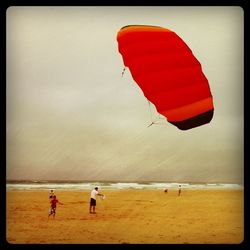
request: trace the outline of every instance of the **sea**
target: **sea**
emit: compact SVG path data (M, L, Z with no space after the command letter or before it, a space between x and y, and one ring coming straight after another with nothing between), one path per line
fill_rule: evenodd
M97 182L75 181L7 181L6 186L6 191L19 190L33 191L46 190L64 190L73 191L90 190L97 186L101 190L114 190L135 189L133 190L140 189L163 190L167 189L171 190L172 189L177 189L180 184L182 189L217 189L244 189L244 186L242 184L228 183L193 183L177 182L179 183L173 182L107 182L95 181Z

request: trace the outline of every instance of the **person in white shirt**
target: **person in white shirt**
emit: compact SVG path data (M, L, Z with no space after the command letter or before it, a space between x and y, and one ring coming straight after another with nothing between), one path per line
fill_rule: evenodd
M49 194L49 201L51 201L55 195L55 194L53 190L51 190Z
M104 195L98 192L98 187L96 187L91 191L90 198L90 211L88 212L93 213L95 214L96 212L95 213L96 201L96 195L98 195L104 197Z

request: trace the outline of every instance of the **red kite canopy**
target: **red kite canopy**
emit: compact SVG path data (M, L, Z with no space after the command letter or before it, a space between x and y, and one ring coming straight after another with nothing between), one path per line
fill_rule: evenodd
M167 118L168 122L176 126L182 130L190 129L210 122L213 116L214 109L213 106L213 101L208 81L204 74L200 63L194 56L191 50L177 34L170 30L157 26L135 25L131 25L121 28L117 35L119 51L123 57L124 65L129 68L133 78L142 90L145 96L150 102L154 104L158 112Z

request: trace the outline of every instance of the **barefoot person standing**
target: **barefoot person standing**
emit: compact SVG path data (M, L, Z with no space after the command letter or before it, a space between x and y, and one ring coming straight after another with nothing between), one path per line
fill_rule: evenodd
M178 187L178 196L182 195L181 194L181 184L179 184Z
M96 187L91 191L90 198L90 208L89 212L95 214L96 212L95 213L96 201L96 195L104 197L104 195L98 192L98 187Z
M56 195L54 195L50 201L50 207L49 211L48 218L52 215L54 220L56 213L56 211L57 203L61 205L65 205L59 201L56 197Z

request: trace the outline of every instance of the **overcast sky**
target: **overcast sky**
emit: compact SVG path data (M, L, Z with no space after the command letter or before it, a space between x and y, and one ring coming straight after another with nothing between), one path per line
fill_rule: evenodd
M52 179L75 180L157 181L232 182L243 182L243 35L243 10L238 7L165 7L10 7L7 11L7 171L7 179L22 179L45 180ZM121 27L133 24L141 24L162 26L173 31L185 41L201 64L209 83L214 100L214 117L210 123L184 132L162 119L159 125L148 126L151 122L151 115L158 117L152 105L150 111L148 103L141 90L132 78L128 68L122 78L121 76L124 65L118 50L116 36Z

